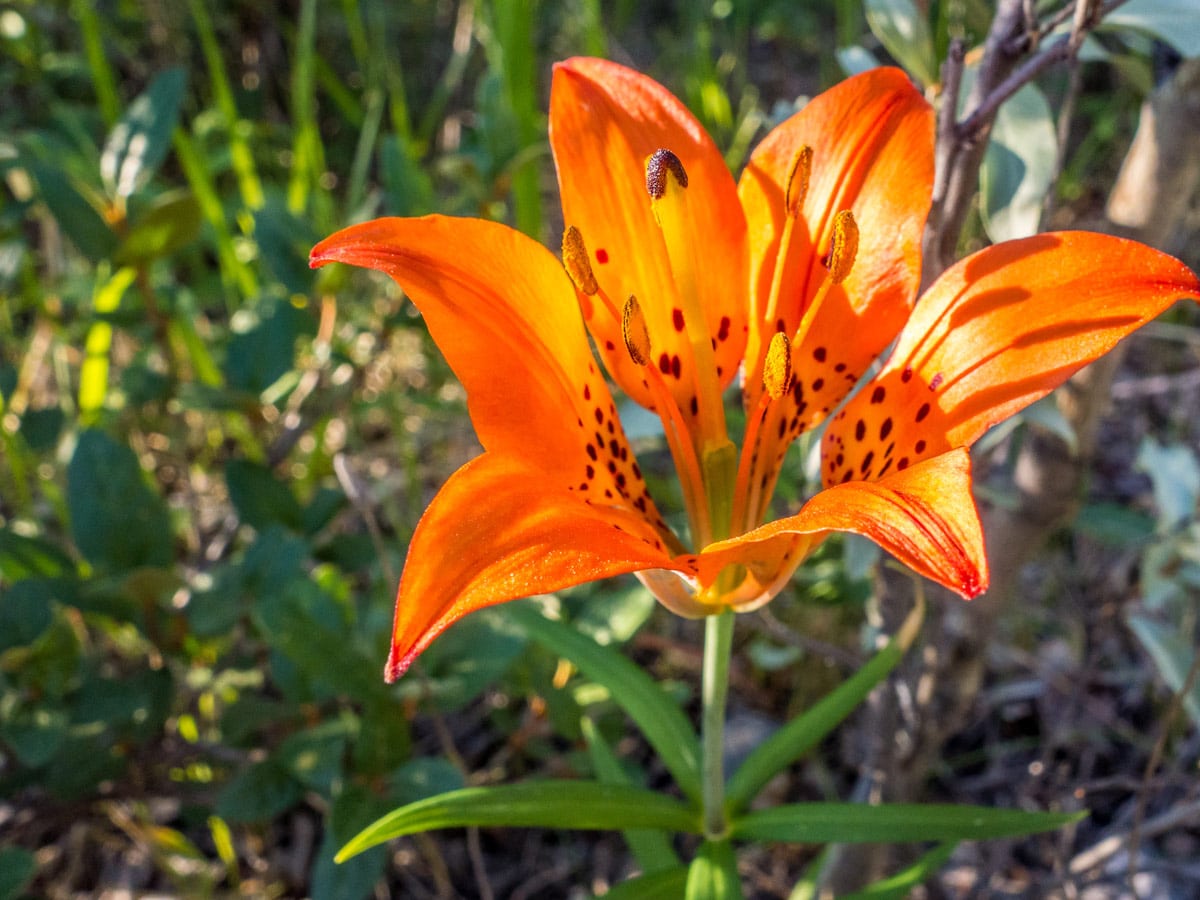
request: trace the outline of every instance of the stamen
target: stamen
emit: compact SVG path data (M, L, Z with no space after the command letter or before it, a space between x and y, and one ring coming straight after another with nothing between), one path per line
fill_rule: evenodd
M588 296L596 294L599 290L599 285L594 276L583 237L577 228L572 225L565 230L562 241L562 259L564 267L575 286L580 292Z
M813 151L809 145L802 145L794 156L790 167L785 189L785 209L789 216L795 216L799 213L799 209L805 198L810 180Z
M735 503L733 511L734 527L746 531L757 523L748 519L748 513L756 513L759 502L759 485L752 481L759 448L759 436L772 403L786 394L792 381L791 343L784 332L776 332L771 339L763 366L763 391L759 396L754 408L748 415L735 482Z
M622 334L626 347L633 362L639 366L646 366L650 359L650 339L644 316L636 297L631 295L624 306L622 317Z
M661 230L682 315L691 355L689 368L694 378L698 427L693 435L700 457L728 443L720 383L717 375L712 336L709 332L699 288L702 282L696 258L695 229L687 191L688 177L678 157L669 149L661 149L654 152L646 161L646 185L655 219Z
M828 259L829 279L835 284L840 284L849 275L857 253L859 242L859 231L851 210L842 210L836 214L833 224L833 231Z
M688 180L686 172L679 158L671 150L663 148L656 151L648 158L646 165L646 182L647 192L654 201L664 197L668 189L667 174L673 175L676 183L681 188L687 188Z
M651 361L651 345L644 315L635 296L631 295L626 302L622 314L622 332L626 347L634 363L641 367L657 413L662 421L669 449L675 461L689 518L697 532L693 537L702 546L711 540L711 527L708 508L705 502L705 487L700 462L691 440L688 427L671 392L658 369Z
M766 391L773 399L777 399L789 390L791 379L791 350L790 343L785 333L777 331L771 339L764 365L763 382Z

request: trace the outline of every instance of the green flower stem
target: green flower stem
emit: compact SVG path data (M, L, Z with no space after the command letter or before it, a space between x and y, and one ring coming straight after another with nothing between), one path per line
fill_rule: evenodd
M706 838L715 841L725 839L728 829L724 798L723 744L729 668L734 618L734 613L727 609L721 613L706 618L706 626L702 678L702 777L703 825Z

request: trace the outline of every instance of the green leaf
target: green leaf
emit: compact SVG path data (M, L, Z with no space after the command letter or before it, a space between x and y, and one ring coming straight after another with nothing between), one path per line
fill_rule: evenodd
M73 538L83 556L102 570L120 572L142 566L169 566L173 559L173 535L168 511L160 496L148 488L134 451L96 430L85 430L81 435L68 468L67 498Z
M866 0L865 7L866 17L869 28L897 62L924 85L935 84L938 80L938 66L934 51L932 36L927 21L911 0Z
M698 834L700 826L698 814L677 800L649 791L585 781L542 780L502 786L466 788L412 803L385 816L360 833L342 849L337 858L339 862L378 844L396 837L435 829L470 826L537 827L555 829L599 830L618 830L641 827Z
M248 823L268 821L298 803L303 798L303 788L278 760L269 759L251 765L234 777L222 790L216 804L216 814L231 823Z
M699 772L699 744L694 730L680 709L655 681L616 650L596 643L565 624L545 618L534 606L527 604L510 604L507 608L508 615L526 630L529 636L548 649L570 660L585 676L607 688L613 700L625 710L639 727L686 795L697 801L701 795Z
M198 236L202 222L201 208L194 195L188 190L178 190L157 197L149 209L134 222L129 232L116 251L114 261L119 265L144 264L153 260L166 257L190 243Z
M51 165L42 163L31 163L29 167L39 187L39 195L63 231L79 251L93 263L109 258L117 246L117 238L100 213L91 203L74 179L65 172Z
M34 409L28 409L21 415L19 432L33 453L50 453L58 443L65 420L65 414L59 406Z
M1200 465L1193 450L1184 444L1161 445L1152 437L1143 438L1134 467L1148 475L1151 480L1161 528L1166 531L1176 527L1194 516L1200 491Z
M1183 689L1190 669L1194 662L1196 651L1195 645L1182 632L1147 616L1133 613L1127 616L1128 625L1151 656L1161 676L1171 690L1176 693ZM1193 722L1200 726L1200 679L1194 679L1191 688L1183 700L1184 706Z
M299 503L287 485L275 477L272 471L265 466L247 460L235 459L228 462L225 467L225 476L230 498L242 522L260 531L272 524L280 524L290 529L300 528L303 515Z
M403 698L435 705L440 710L451 711L461 708L475 699L490 685L502 677L516 661L528 644L526 635L512 625L510 619L494 610L484 610L455 623L421 656L423 678L403 680L395 691Z
M44 765L58 753L66 739L69 720L66 710L46 703L22 706L7 711L0 723L0 737L21 763L32 768Z
M919 594L917 602L896 634L883 649L853 675L800 716L792 720L762 743L752 752L729 780L726 790L727 809L735 811L745 807L777 773L812 749L856 708L877 684L883 680L897 665L917 634L924 614L923 596Z
M661 900L682 896L686 888L689 869L683 865L671 869L635 877L613 886L603 896L604 900Z
M115 197L128 197L149 180L165 158L171 146L172 134L179 120L180 108L186 84L186 74L183 68L171 68L156 76L145 92L136 98L109 134L100 161L100 174L107 190Z
M249 315L244 321L235 317L233 337L229 341L225 363L225 371L229 387L259 395L293 368L296 341L301 334L312 329L311 317L288 302L271 302L261 307L257 322Z
M0 607L0 652L15 647L31 644L50 626L53 618L53 604L55 596L54 582L49 579L26 579L6 589Z
M688 874L685 893L686 900L741 900L743 895L737 869L736 856L730 842L725 840L717 842L706 840L688 868Z
M22 895L23 890L32 878L37 868L34 854L27 850L13 846L2 846L0 850L0 900L15 900Z
M73 574L74 565L70 557L57 545L40 537L21 535L6 526L0 528L0 578L12 583L33 576L54 577Z
M625 829L623 836L641 869L648 873L679 867L680 862L671 845L669 838L661 831L641 829ZM594 772L599 781L605 784L628 786L635 785L621 766L620 762L591 719L585 716L580 723L587 745Z
M957 843L949 842L941 845L928 852L906 869L895 875L877 882L860 891L845 896L841 900L904 900L913 889L925 881L945 864L955 849Z
M1031 84L1023 87L1001 106L995 118L980 175L983 221L989 237L995 242L1028 237L1038 232L1044 200L1054 176L1058 152L1056 129L1050 107L1039 89Z
M1081 508L1074 522L1074 528L1080 533L1099 543L1114 547L1129 547L1144 543L1154 536L1155 521L1145 513L1122 504L1101 502L1087 505Z
M326 795L332 793L335 784L341 776L347 743L358 735L353 714L344 711L341 717L289 736L280 746L273 755L294 778L307 787Z
M1197 6L1195 0L1131 0L1105 16L1102 24L1106 29L1119 28L1131 28L1148 32L1174 47L1181 55L1192 58L1200 56L1200 28L1196 27Z
M904 804L805 803L782 806L750 813L734 822L731 835L737 840L806 843L881 843L977 840L1022 836L1055 829L1084 818L1088 813L1046 813L973 806Z

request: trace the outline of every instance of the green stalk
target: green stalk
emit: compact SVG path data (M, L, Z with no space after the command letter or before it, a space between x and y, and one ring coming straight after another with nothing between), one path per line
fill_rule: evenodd
M81 0L72 4L72 11L80 26L90 73L100 110L106 124L111 127L120 118L120 101L114 74L104 49L100 23L92 4L86 0Z
M706 839L718 841L727 837L728 827L724 798L725 787L723 757L725 716L734 618L734 613L727 608L723 613L706 618L706 625L702 677L702 774L703 826Z

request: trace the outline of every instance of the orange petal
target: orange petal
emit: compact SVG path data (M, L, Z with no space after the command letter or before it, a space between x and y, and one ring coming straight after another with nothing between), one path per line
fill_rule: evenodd
M591 354L572 287L559 261L538 243L505 226L481 220L432 216L418 219L381 219L348 228L322 241L311 253L314 267L336 261L376 269L393 277L420 309L433 338L467 391L470 417L485 449L521 458L541 468L545 480L555 487L576 490L600 501L635 508L664 530L622 429L610 391Z
M631 362L623 344L619 312L630 294L637 297L646 316L654 361L659 362L681 410L689 416L695 391L690 348L684 329L683 313L662 234L653 217L646 187L645 160L656 150L666 148L676 153L688 175L687 198L695 226L695 256L700 267L699 299L713 343L722 387L729 384L738 370L745 342L745 307L740 298L746 282L745 223L732 178L717 147L690 112L660 84L635 71L605 60L577 58L555 65L550 107L550 138L558 173L565 224L578 227L587 245L595 277L614 306L616 315L601 302L587 303L588 325L609 369L624 391L644 406L653 405L639 368Z
M710 585L725 566L744 565L755 587L736 598L741 608L753 608L777 593L802 559L829 531L851 532L867 536L913 570L970 599L986 590L989 579L981 525L972 495L969 452L958 448L875 482L855 481L823 490L806 503L796 515L771 522L747 534L705 548L700 558L700 582Z
M392 647L385 674L389 682L400 676L437 635L459 618L484 607L637 570L676 568L653 528L636 515L588 503L572 492L548 488L543 474L520 459L489 453L466 464L445 484L423 516L412 539L398 595Z
M746 506L746 526L760 522L770 500L782 459L795 436L820 423L847 396L868 366L897 334L911 309L920 282L920 238L930 206L933 177L933 111L902 71L883 68L851 78L819 96L768 135L754 153L738 185L747 218L751 273L750 335L746 353L745 401L752 410L761 392L761 371L770 339L779 329L792 336L827 276L822 260L829 249L834 218L840 210L851 210L858 225L859 247L850 275L839 285L829 285L827 294L792 349L793 385L790 392L771 404L760 427L756 446L743 449L754 461L748 484L755 486ZM803 203L790 231L785 228L785 192L795 155L802 146L812 147L811 172ZM769 301L778 264L787 259L774 308Z
M769 134L756 149L737 186L746 213L750 253L752 304L746 382L750 401L756 400L767 345L779 326L791 337L826 275L822 259L828 251L835 214L850 209L859 226L860 242L855 262L845 282L832 287L807 334L794 344L794 371L805 389L805 406L799 417L804 428L815 424L842 399L871 362L899 332L916 296L921 270L920 242L933 191L933 110L901 70L881 67L846 80L820 95ZM783 249L796 276L783 286L775 311L767 308L785 224L784 195L795 153L803 146L812 147L811 174L789 247Z
M1136 242L1087 232L1062 232L1000 244L977 253L946 271L920 300L884 370L849 403L827 429L823 451L823 478L828 485L849 478L877 478L892 460L898 467L957 446L969 446L990 427L1046 394L1183 296L1200 297L1200 281L1177 260Z

